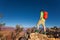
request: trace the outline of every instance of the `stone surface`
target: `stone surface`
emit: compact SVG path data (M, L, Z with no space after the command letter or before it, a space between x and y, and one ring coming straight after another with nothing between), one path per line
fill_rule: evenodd
M60 40L59 38L48 38L47 35L35 33L31 33L30 35L30 39L27 40Z

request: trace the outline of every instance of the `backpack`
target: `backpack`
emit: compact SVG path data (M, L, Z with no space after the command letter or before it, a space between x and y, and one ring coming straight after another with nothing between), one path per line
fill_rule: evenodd
M45 11L44 12L43 18L46 20L48 17L48 13L49 12Z

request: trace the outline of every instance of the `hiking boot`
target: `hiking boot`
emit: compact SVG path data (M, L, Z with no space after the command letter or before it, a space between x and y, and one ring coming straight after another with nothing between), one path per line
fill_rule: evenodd
M46 32L41 33L44 34L46 35Z
M39 33L39 30L35 30L35 32Z

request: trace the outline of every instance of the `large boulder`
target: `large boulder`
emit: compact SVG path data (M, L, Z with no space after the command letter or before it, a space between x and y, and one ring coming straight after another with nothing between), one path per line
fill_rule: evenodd
M30 39L27 40L60 40L59 38L48 38L47 35L36 33L31 33L30 35Z
M30 35L30 39L28 40L45 40L49 38L45 35L36 33L31 33Z

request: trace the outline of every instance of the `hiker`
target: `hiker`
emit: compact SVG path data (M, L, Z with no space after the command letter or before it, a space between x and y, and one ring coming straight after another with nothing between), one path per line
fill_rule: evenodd
M48 13L47 12L42 10L41 13L40 18L37 24L37 29L39 29L39 26L42 25L44 29L44 32L46 32L46 29L45 22L48 16Z

